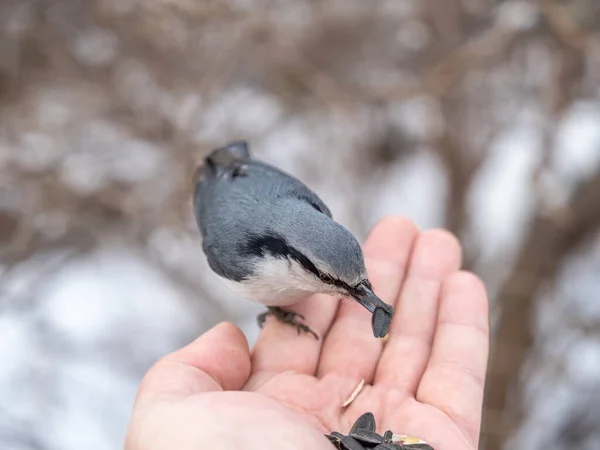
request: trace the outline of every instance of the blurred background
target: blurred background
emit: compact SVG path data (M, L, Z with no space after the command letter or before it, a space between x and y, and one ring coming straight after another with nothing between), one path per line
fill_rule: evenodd
M485 404L481 449L600 449L600 437L600 127L600 2L593 0L329 0L0 0L0 448L7 450L109 450L121 448L134 396L141 377L157 358L185 344L221 320L235 320L253 343L259 331L254 318L263 308L235 297L208 271L191 211L191 177L195 166L209 150L232 139L247 139L256 155L287 170L309 184L330 206L336 218L363 240L374 222L390 213L410 216L421 228L447 227L459 236L465 247L465 267L483 277L492 298L493 345Z

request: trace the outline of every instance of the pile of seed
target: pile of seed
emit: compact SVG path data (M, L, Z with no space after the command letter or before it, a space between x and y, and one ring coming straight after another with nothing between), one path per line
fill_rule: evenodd
M347 436L335 431L326 436L338 450L365 450L369 449L386 450L435 450L425 442L415 438L411 438L407 436L394 434L391 430L387 430L383 435L376 433L376 422L372 413L367 412L357 419Z

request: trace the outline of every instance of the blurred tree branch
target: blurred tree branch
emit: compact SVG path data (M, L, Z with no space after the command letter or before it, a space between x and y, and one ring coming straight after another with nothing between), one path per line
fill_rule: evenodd
M485 406L485 448L491 450L501 449L522 418L519 414L520 402L511 392L515 395L524 361L533 343L532 319L536 304L536 295L541 286L555 278L563 260L597 232L600 227L600 203L597 196L600 191L600 170L592 178L581 185L567 210L568 214L565 221L558 222L552 218L544 215L535 216L517 262L497 300L501 308L490 361Z
M523 418L523 406L519 398L522 367L533 345L534 337L532 321L534 313L538 307L538 293L541 287L554 281L563 262L600 228L600 203L597 196L600 191L600 170L589 179L582 181L569 203L558 210L548 211L547 206L539 202L537 212L532 221L516 262L497 299L499 317L491 351L484 413L483 441L485 450L501 450ZM551 124L557 123L576 98L576 92L581 83L584 54L577 49L558 43L559 55L556 59L557 70L551 70L545 105L549 113L548 124L544 130L545 155L549 155L555 147L556 131ZM549 162L548 156L542 160L542 164Z
M540 0L540 10L548 23L554 32L563 42L577 50L597 60L600 60L600 39L578 26L565 7L560 5L556 0Z

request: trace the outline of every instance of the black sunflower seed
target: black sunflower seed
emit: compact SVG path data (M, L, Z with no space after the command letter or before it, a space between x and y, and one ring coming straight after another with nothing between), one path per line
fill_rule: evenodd
M364 444L370 444L375 445L383 443L383 437L377 433L366 429L358 428L357 430L351 431L349 435Z
M381 308L376 308L372 315L372 329L375 337L384 337L387 335L392 318L392 314L385 310Z
M367 412L359 417L355 422L351 428L350 433L358 429L368 430L374 432L376 428L376 423L373 413Z
M405 444L404 443L403 448L407 450L434 450L433 447L425 443L417 443L415 444Z
M344 436L341 441L340 444L340 448L343 450L366 450L364 446L355 439L350 436Z
M375 447L374 446L374 450L403 450L406 448L405 447L399 444L393 443L382 443L384 444L380 444Z
M345 436L340 433L335 431L334 431L329 434L330 435L325 435L336 448L340 449L340 445L341 439Z
M340 439L344 437L344 435L336 431L333 431L328 435L325 436L333 440L342 440Z
M392 441L393 433L391 430L386 430L383 436L383 439L384 443L389 443Z

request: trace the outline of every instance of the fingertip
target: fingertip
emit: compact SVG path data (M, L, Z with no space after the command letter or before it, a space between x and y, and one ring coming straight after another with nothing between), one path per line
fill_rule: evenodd
M238 326L230 322L221 322L209 330L185 347L171 355L175 359L200 369L211 375L224 390L235 390L241 388L249 376L251 368L249 345L246 337Z
M371 232L381 229L391 229L395 230L399 229L412 230L416 233L416 232L420 231L414 221L406 217L398 215L388 215L379 220L374 226L371 230Z
M398 255L406 260L414 242L418 235L419 229L413 221L407 218L400 216L387 216L377 222L371 230L364 246L364 253L366 258L377 258L392 259ZM390 250L395 250L394 254L390 254Z
M487 289L483 281L478 276L471 272L463 270L461 270L450 275L445 281L443 287L443 292L446 294L452 294L469 292L472 299L484 305L487 310L488 304L488 298Z
M157 396L188 395L193 393L226 390L236 390L241 388L249 377L251 366L248 342L240 329L232 323L223 322L217 325L206 332L186 346L162 358L154 364L144 377L139 389L138 398L153 398Z
M374 235L385 234L391 233L396 234L399 232L411 235L418 235L419 229L414 221L406 217L397 215L390 215L382 218L372 227L368 233L370 237Z
M442 301L439 318L442 323L450 322L455 323L463 323L468 324L478 329L485 335L489 334L489 304L486 286L480 278L471 272L465 271L458 271L448 276L444 282L442 288Z
M216 325L205 334L205 336L211 335L211 339L228 341L249 353L249 344L246 337L240 328L232 322L224 321Z
M458 238L452 233L443 229L429 229L421 233L417 240L414 250L414 259L419 262L414 264L413 268L417 275L424 278L429 278L438 279L447 273L451 267L453 271L462 264L462 247Z
M421 239L427 242L431 245L433 245L446 248L450 250L461 252L461 243L457 236L453 233L446 229L440 228L431 228L433 229L424 230L421 234Z

